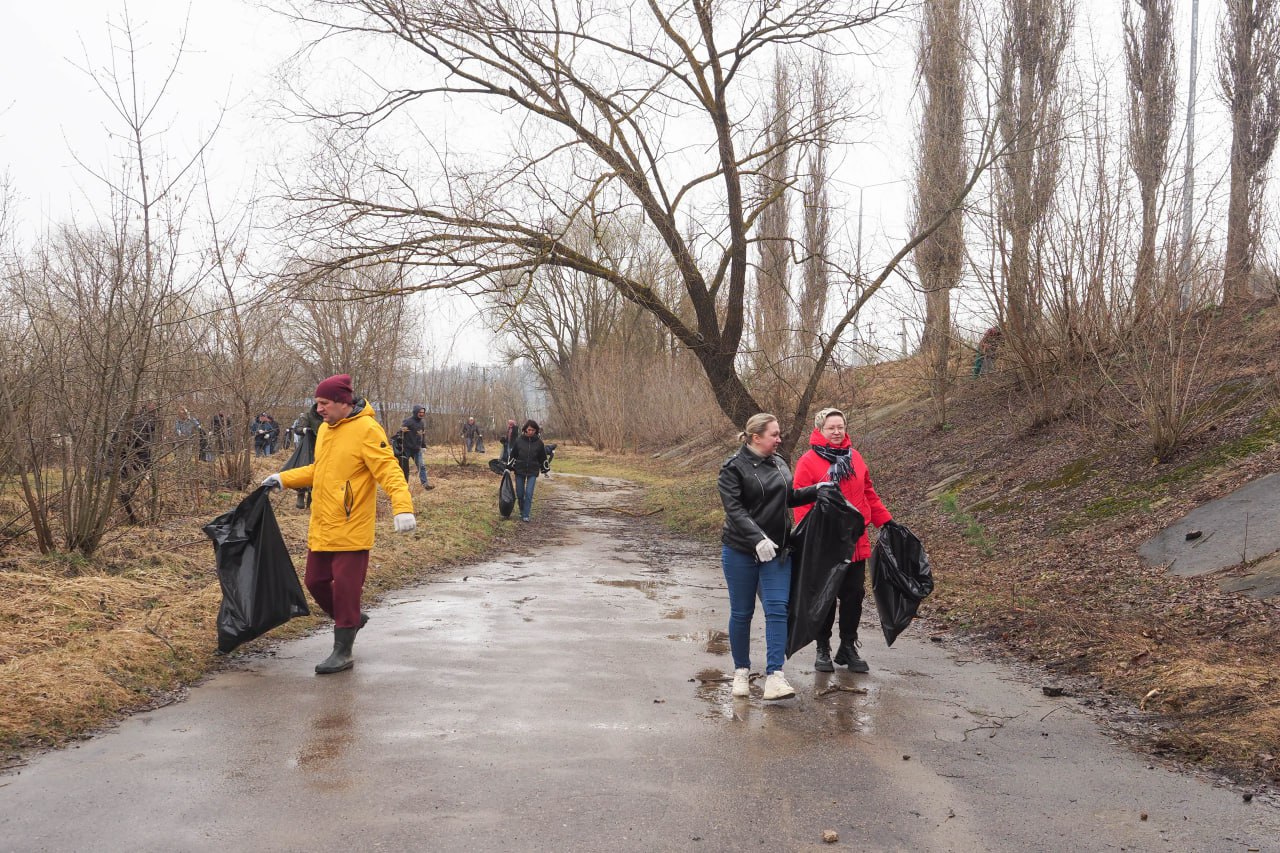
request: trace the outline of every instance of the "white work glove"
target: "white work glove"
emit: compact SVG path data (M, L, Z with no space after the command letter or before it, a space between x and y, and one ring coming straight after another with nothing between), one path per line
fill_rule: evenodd
M283 488L281 479L279 474L270 474L262 481L261 485L269 489L281 489Z
M770 538L766 537L755 545L755 550L758 560L763 563L771 561L777 556L777 546Z
M398 513L393 518L395 532L408 532L413 530L417 527L416 516L412 513Z

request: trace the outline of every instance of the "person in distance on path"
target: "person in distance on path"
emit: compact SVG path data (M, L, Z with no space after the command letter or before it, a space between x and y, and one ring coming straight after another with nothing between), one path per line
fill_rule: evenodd
M796 465L794 484L797 489L821 482L836 483L845 497L869 524L881 527L893 519L875 491L867 466L847 435L845 415L839 409L827 408L819 411L815 417L815 428L810 438L810 450L801 456ZM834 672L830 641L838 601L840 645L834 657L834 664L846 665L851 673L867 673L870 667L858 654L858 631L865 591L866 562L871 552L868 536L864 531L856 543L850 564L817 640L815 671ZM795 509L796 524L810 511L808 505Z
M372 406L353 394L350 375L340 374L321 381L315 391L315 409L324 421L316 435L315 462L266 477L263 486L312 490L305 583L317 604L334 619L334 646L331 655L314 668L317 674L330 674L351 668L354 662L352 650L356 634L368 619L361 611L361 597L375 532L376 490L379 484L391 498L396 532L409 532L417 526L411 495L382 426L375 419Z
M729 639L735 669L731 694L738 698L749 696L750 660L750 630L757 594L762 604L766 622L766 677L763 695L764 700L785 699L795 695L783 672L791 566L788 540L791 533L791 507L815 502L821 484L802 489L793 489L787 464L775 453L781 444L780 428L776 416L762 412L749 418L739 437L742 447L721 467L717 485L726 515L722 533L722 565L730 600Z

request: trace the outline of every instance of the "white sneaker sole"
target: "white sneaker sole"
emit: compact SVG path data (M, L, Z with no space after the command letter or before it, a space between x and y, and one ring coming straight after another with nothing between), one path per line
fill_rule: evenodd
M773 701L791 698L796 695L793 689L792 691L776 694L764 694L762 698L767 701Z

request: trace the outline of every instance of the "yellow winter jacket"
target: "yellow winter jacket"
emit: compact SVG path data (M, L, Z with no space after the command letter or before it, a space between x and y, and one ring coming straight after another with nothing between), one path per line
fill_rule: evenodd
M385 432L374 416L372 407L362 400L357 400L357 407L351 415L332 426L324 422L318 429L314 464L280 472L280 478L285 489L309 488L313 489L308 541L309 550L331 552L370 550L374 542L377 484L389 495L395 514L415 512L402 470L394 456Z

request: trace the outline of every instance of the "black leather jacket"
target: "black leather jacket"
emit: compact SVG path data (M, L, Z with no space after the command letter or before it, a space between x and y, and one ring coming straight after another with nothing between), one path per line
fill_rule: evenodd
M718 477L718 488L726 515L722 535L722 544L739 551L754 555L756 545L766 536L777 545L780 554L788 543L793 517L789 508L814 502L819 488L815 485L800 489L792 489L792 476L785 462L779 456L760 457L745 446L723 464Z
M542 470L547 457L547 451L543 440L538 436L531 437L521 434L515 440L509 456L511 464L516 474L537 476Z

